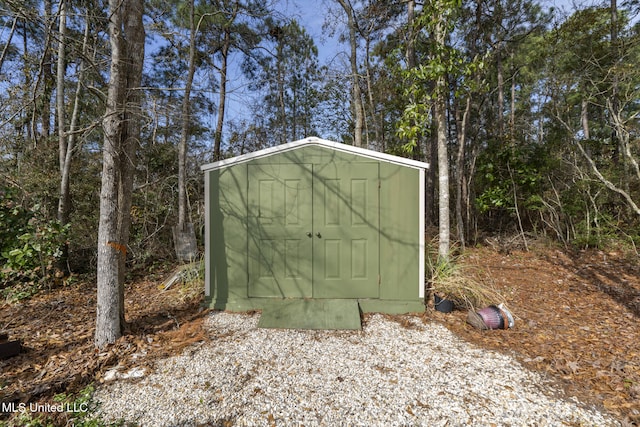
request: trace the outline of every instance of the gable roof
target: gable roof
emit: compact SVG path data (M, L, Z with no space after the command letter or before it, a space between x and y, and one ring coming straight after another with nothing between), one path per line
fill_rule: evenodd
M205 172L211 170L219 169L226 166L241 163L260 158L296 149L305 146L318 146L332 149L390 163L402 165L418 169L427 169L430 165L427 163L366 149L353 146L316 137L309 137L304 139L299 140L264 149L211 163L201 166L201 170Z

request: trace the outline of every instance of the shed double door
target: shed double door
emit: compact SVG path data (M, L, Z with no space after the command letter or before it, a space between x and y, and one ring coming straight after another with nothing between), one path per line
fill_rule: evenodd
M318 165L306 164L253 164L248 167L248 222L249 229L248 254L249 258L248 285L248 297L307 298L377 298L379 294L379 169L377 163L331 163Z

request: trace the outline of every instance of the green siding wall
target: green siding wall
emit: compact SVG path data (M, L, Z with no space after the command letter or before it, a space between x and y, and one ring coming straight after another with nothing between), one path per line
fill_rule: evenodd
M380 214L381 250L381 279L380 298L386 300L409 300L417 298L419 290L419 279L418 258L420 247L419 232L419 170L381 162Z
M225 308L227 302L247 298L246 288L248 264L247 253L247 230L246 223L247 201L247 180L246 165L242 164L232 167L207 172L207 178L209 182L209 213L210 271L209 278L211 286L211 297L215 304L216 308Z

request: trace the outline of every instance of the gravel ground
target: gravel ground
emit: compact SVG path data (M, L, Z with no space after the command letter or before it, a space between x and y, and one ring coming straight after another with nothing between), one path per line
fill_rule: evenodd
M215 312L206 321L213 337L211 342L187 349L184 354L158 362L153 372L138 380L114 380L98 389L96 397L101 404L100 415L106 420L123 420L145 426L372 426L614 426L621 425L606 414L582 405L574 399L563 398L560 389L533 372L526 370L512 357L472 346L462 341L441 325L434 323L425 324L418 318L406 317L408 328L379 314L371 316L361 331L318 331L257 329L259 314L250 315Z

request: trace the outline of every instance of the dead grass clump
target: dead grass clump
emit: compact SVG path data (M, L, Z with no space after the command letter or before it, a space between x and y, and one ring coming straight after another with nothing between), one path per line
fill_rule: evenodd
M458 309L459 308L472 310L492 304L498 304L506 302L504 297L490 285L481 282L474 278L475 276L470 269L460 257L447 260L438 260L434 262L428 262L427 269L430 278L428 282L427 290L440 297L452 301Z

